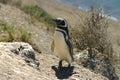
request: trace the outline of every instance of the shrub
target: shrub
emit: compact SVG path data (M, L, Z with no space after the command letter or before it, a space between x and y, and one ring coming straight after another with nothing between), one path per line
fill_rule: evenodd
M48 13L38 6L36 5L24 5L22 8L22 10L26 13L30 15L39 21L45 22L44 23L48 26L46 27L50 27L48 28L55 26L55 23L51 20L52 18L52 16L48 14Z
M107 31L109 24L108 26L108 22L106 18L106 16L105 18L102 12L102 9L101 8L95 9L94 7L90 7L92 8L88 11L88 14L85 19L84 18L83 24L81 29L79 28L75 30L74 28L73 33L74 31L73 36L73 41L75 42L75 46L78 48L83 50L84 49L88 48L92 49L90 48L95 48L99 50L102 53L104 53L109 56L112 56L112 47L107 35Z
M14 28L13 30L14 27L7 24L7 22L3 21L1 21L0 25L2 26L2 30L5 32L8 32L6 33L10 36L3 41L5 41L10 42L14 40L13 33L14 35Z
M7 22L3 21L0 21L0 27L1 25L0 30L0 31L4 34L6 35L2 37L0 33L0 41L9 42L16 41L20 41L29 42L31 38L31 34L27 32L25 28L20 30L19 28L16 28L16 30L14 30L14 26L10 26ZM17 37L16 38L16 36L17 36Z
M21 31L21 35L20 40L24 42L29 42L31 37L31 34L26 31L27 30L22 29Z

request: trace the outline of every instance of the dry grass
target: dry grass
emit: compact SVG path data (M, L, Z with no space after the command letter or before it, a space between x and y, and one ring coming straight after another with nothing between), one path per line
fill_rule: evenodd
M20 8L22 5L22 0L0 0L0 3L12 5Z
M11 2L13 0L0 0L0 3L7 4Z

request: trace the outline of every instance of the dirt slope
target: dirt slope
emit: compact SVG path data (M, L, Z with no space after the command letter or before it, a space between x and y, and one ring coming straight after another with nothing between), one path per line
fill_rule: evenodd
M19 47L21 45L26 45L26 43L21 42L5 43L1 42L0 45L0 80L54 80L58 79L75 80L80 80L80 79L84 80L88 79L87 80L93 79L91 80L106 80L108 79L104 77L99 74L96 74L87 69L86 69L80 66L78 68L77 65L73 65L77 67L73 67L69 68L65 67L64 66L63 71L56 69L58 68L54 65L57 65L58 61L58 60L55 56L48 54L42 54L36 53L36 58L39 60L40 64L39 69L41 70L36 70L36 69L32 67L27 65L27 64L19 55L15 55L11 50L17 48L15 47Z
M1 8L0 9L0 20L4 20L10 24L15 24L13 25L17 28L26 27L28 31L29 31L33 34L32 39L33 43L37 44L37 45L40 49L41 50L41 54L36 52L35 54L37 59L39 60L40 64L39 69L41 70L39 71L27 65L21 58L21 57L15 55L10 51L12 46L13 47L16 48L16 46L13 46L10 44L19 45L20 47L21 43L0 43L0 80L55 80L59 79L74 80L81 80L79 79L86 80L106 80L108 79L104 77L99 74L96 74L87 69L84 68L80 66L79 67L75 64L74 66L76 67L72 67L69 69L68 70L65 66L63 70L64 71L59 71L56 66L58 63L59 59L54 56L51 52L49 48L52 40L52 36L50 36L48 32L44 29L44 25L41 23L37 22L33 23L35 24L31 23L31 19L30 16L25 14L25 13L18 9L14 7L7 5L0 4Z

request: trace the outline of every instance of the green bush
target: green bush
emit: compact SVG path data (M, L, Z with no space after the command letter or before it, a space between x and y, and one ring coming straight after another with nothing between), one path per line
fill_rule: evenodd
M26 13L30 15L39 21L45 22L44 23L48 26L46 27L51 27L55 26L55 24L52 20L52 16L48 14L48 13L38 6L36 5L24 5L22 8L22 10Z
M1 38L0 36L0 41L8 42L17 41L29 42L31 38L31 34L27 32L25 28L20 30L19 29L19 28L15 30L14 31L14 26L10 26L7 22L3 21L0 21L0 31L4 34L6 35L3 37L2 37L0 33ZM16 38L16 36L17 36L17 37Z
M20 40L24 42L29 42L31 37L31 34L26 31L27 30L22 29L21 31L21 35Z
M14 32L14 28L13 30L14 27L7 24L7 22L3 21L1 21L0 25L2 26L2 30L5 32L8 32L6 33L10 36L9 37L5 39L5 41L10 42L14 40L14 36L13 38Z

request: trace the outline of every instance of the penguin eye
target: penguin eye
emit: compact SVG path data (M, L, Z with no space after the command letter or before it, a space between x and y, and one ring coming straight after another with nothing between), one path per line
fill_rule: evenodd
M65 22L64 21L60 21L59 24L60 25L65 25Z

